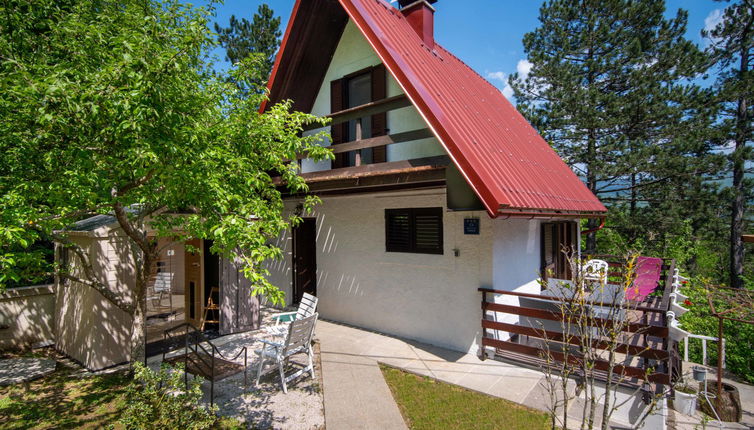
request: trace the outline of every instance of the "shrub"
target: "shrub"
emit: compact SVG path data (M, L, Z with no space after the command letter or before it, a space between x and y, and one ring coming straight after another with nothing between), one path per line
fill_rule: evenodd
M726 341L726 370L737 375L750 383L754 383L754 356L751 352L754 348L754 325L725 320L723 328L723 336ZM705 290L705 281L698 278L693 278L680 290L689 297L688 302L680 305L690 309L681 319L683 329L695 334L717 337L718 333L718 320L710 311ZM701 341L689 339L689 359L694 362L702 363L702 352ZM717 351L716 344L708 344L708 364L717 365ZM751 289L751 284L746 286Z
M191 381L188 387L185 386L181 367L172 368L164 363L157 373L137 361L134 365L134 380L128 388L127 394L128 405L120 421L127 429L207 429L214 425L217 420L214 409L207 409L199 404L202 394L200 386L201 377Z

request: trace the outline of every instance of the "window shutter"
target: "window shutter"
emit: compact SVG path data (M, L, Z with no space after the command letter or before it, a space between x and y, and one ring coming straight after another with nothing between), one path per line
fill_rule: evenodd
M344 109L345 93L344 89L345 79L339 79L331 81L331 113L337 112ZM331 131L332 145L336 145L344 142L344 139L347 133L347 123L342 123L331 126ZM335 158L332 163L332 168L337 168L344 167L347 153L335 154Z
M406 209L388 209L385 214L386 218L386 252L410 252L411 248L411 217L410 210Z
M417 208L413 209L414 233L414 248L416 252L439 254L443 254L443 239L442 208Z
M387 94L386 89L386 70L383 64L379 64L373 68L371 73L372 101L376 101L386 98ZM378 114L373 115L371 119L371 133L372 137L382 136L387 134L387 113L383 112ZM373 147L373 163L380 163L386 161L386 146Z

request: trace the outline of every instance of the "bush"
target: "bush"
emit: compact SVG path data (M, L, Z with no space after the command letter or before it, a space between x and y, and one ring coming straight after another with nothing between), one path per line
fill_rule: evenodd
M723 330L723 336L726 341L726 370L740 377L750 383L754 383L754 341L754 325L725 320ZM681 305L691 310L681 317L682 328L694 334L718 337L718 320L710 311L705 290L705 281L698 278L693 278L680 290L689 297L688 303ZM702 363L702 350L701 341L689 339L689 359L694 362ZM708 363L715 366L718 360L716 344L708 344ZM746 287L751 288L751 284Z
M120 421L128 429L207 429L214 425L217 420L214 409L207 409L199 404L202 394L200 386L201 378L193 380L185 387L182 369L180 367L172 368L164 363L157 373L137 361L134 365L135 372L134 379L127 391L128 405Z

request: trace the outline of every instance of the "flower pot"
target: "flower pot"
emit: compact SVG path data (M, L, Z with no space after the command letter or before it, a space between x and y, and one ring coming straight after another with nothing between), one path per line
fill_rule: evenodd
M679 412L686 415L694 415L696 410L697 402L697 393L684 393L676 390L674 395L673 404L674 409Z

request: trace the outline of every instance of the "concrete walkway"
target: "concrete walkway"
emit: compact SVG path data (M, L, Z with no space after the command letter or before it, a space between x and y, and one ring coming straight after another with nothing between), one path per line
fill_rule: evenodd
M383 363L470 389L541 409L546 402L547 395L539 383L543 373L509 364L491 360L481 361L475 356L397 338L326 321L319 321L315 332L320 341L323 379L326 429L330 430L349 429L407 429L404 421L379 368L378 363Z

